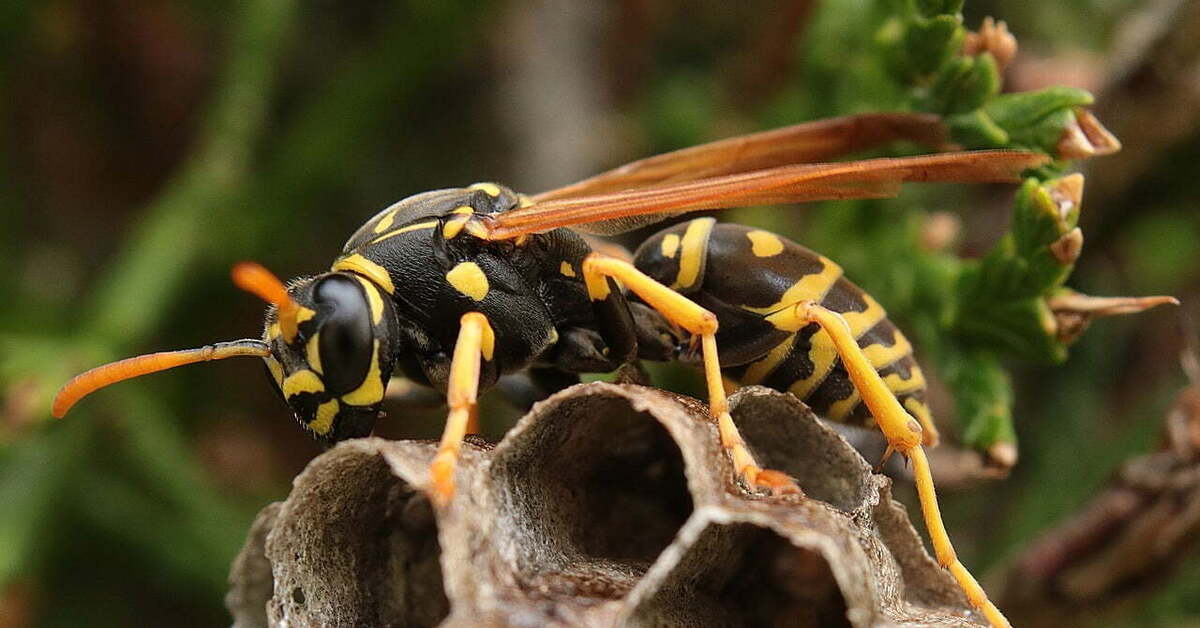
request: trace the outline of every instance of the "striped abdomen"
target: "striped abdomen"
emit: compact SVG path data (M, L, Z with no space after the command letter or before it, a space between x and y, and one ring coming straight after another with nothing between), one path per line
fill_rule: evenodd
M775 328L765 317L801 301L813 301L843 315L866 355L905 408L923 421L928 418L923 374L913 358L910 342L887 318L885 311L872 297L844 277L841 269L835 262L775 234L735 224L717 224L713 218L700 218L663 230L646 241L637 251L635 264L646 273L694 299L719 317L718 348L726 375L742 384L758 384L793 393L829 420L873 423L869 410L862 403L826 333L814 322L794 332Z

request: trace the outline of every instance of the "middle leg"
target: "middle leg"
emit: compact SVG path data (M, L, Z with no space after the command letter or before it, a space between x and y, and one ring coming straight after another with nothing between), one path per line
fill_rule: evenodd
M709 398L710 412L717 422L722 445L729 452L736 470L750 488L766 488L774 493L800 493L799 489L791 478L781 472L760 468L730 417L717 351L716 334L718 324L716 316L687 297L667 287L642 272L629 262L593 253L584 260L582 268L589 295L593 301L602 301L610 297L611 288L608 277L621 282L669 320L700 339L703 355L704 369Z

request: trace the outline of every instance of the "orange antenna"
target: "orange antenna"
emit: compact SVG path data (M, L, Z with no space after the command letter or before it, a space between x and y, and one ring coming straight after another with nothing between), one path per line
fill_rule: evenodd
M91 369L73 378L59 390L52 404L52 415L57 418L62 418L74 404L90 393L118 382L144 375L198 362L222 359L239 356L267 357L271 353L266 343L254 338L234 341L217 343L193 349L154 353L125 359Z
M256 295L277 307L278 319L282 335L286 342L290 343L295 339L297 332L299 307L288 294L285 286L276 276L260 264L253 262L240 262L232 268L232 278L237 286Z

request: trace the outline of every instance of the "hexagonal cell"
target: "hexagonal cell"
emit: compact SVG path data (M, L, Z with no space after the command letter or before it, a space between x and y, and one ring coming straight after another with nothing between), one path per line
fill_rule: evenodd
M794 478L807 497L826 502L845 512L851 512L863 506L872 492L865 479L870 476L870 468L859 454L834 431L819 422L808 407L791 395L778 393L762 387L746 387L731 398L731 415L760 465L783 472Z
M575 574L578 593L611 599L622 596L673 537L693 509L680 450L663 426L650 414L633 409L630 400L618 395L593 394L555 398L535 412L541 420L521 423L494 451L491 468L498 523L496 529L513 536L502 541L519 573L543 585L549 574Z
M796 546L771 530L747 523L709 525L687 549L658 589L631 614L628 623L633 625L674 626L740 626L835 627L849 626L846 603L826 560L817 552Z
M426 496L395 475L381 456L380 447L395 446L374 438L347 443L314 460L295 481L291 497L280 509L275 523L265 539L264 555L270 562L275 589L266 610L271 623L325 624L331 621L348 624L435 626L449 614L449 603L443 590L437 522Z

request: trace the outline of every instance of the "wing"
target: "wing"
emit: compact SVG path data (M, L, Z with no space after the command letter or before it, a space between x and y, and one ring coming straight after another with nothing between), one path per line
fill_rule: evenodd
M915 142L936 150L948 150L948 133L940 117L928 114L896 113L869 113L814 121L713 142L639 160L582 181L536 195L532 200L538 202L611 192L665 182L678 182L739 173L787 165L831 160L837 157L902 140Z
M847 162L791 165L652 185L616 192L553 198L536 197L530 204L501 214L481 217L489 239L508 239L561 227L569 227L588 233L612 234L653 223L668 216L694 211L768 204L776 204L852 198L880 198L894 196L903 182L1016 182L1022 171L1045 164L1050 158L1042 154L1014 151L970 151L897 158L884 158Z

